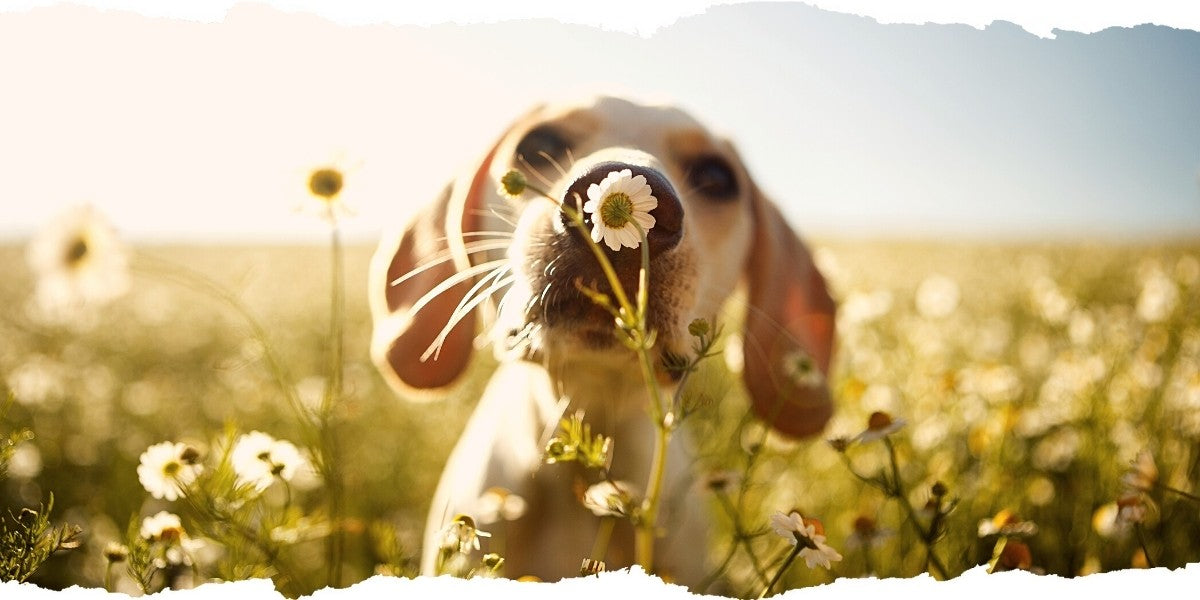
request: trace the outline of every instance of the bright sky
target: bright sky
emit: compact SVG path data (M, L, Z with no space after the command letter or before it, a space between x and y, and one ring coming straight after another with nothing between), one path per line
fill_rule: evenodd
M1153 236L1200 233L1200 32L1145 26L1085 35L1052 29L1085 31L1148 22L1200 29L1200 11L1148 1L1108 14L1031 2L986 3L969 15L955 2L896 3L830 0L821 6L852 13L867 11L887 23L959 22L965 25L893 25L796 3L759 3L704 9L698 0L647 13L656 3L608 4L604 29L580 25L598 17L562 2L505 4L506 14L488 12L495 3L437 3L438 14L412 12L431 3L238 3L103 2L110 10L36 2L0 3L0 179L0 240L19 241L71 204L90 201L106 213L124 235L137 240L317 241L324 230L313 218L298 214L307 169L331 160L348 169L346 199L358 214L345 225L351 238L368 241L424 203L513 118L535 101L597 92L676 101L735 141L756 176L801 230L820 234L1003 236L1056 235ZM485 23L416 27L448 20ZM502 21L536 14L560 19ZM992 16L1021 24L992 24Z

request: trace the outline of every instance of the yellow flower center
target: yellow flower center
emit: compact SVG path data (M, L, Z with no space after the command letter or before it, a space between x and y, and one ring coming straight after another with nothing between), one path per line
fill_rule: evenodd
M173 476L177 474L180 470L182 465L178 462L175 461L171 461L164 464L163 469L163 473L169 476Z
M313 171L310 177L309 184L310 193L327 201L331 200L341 191L343 184L343 176L341 172L332 168L323 168Z
M615 229L622 228L633 219L633 203L628 195L620 192L607 195L603 200L597 212L605 226Z
M75 267L82 263L87 256L90 250L87 238L83 235L74 239L71 244L67 247L64 258L66 264L70 267Z
M878 411L870 414L868 421L868 429L872 431L878 431L886 429L894 423L889 413Z

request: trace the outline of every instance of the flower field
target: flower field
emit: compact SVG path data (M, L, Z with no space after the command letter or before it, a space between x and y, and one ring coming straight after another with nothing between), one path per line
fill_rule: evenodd
M688 382L700 402L680 431L696 453L695 482L684 491L708 502L719 533L702 559L713 567L709 592L751 597L845 577L930 575L950 578L976 565L1074 576L1134 567L1177 567L1200 558L1200 247L1182 245L921 243L815 240L816 257L839 303L837 358L831 384L838 410L822 438L797 443L768 433L744 414L736 335L717 340L722 359L704 361ZM6 470L0 482L5 534L30 530L28 511L50 519L28 545L57 550L34 570L7 556L0 574L58 588L77 584L135 593L211 580L270 576L289 597L382 574L413 576L427 504L444 461L493 365L480 357L467 381L438 402L408 402L389 391L366 357L371 325L365 299L368 246L347 246L336 274L329 247L133 247L97 263L106 268L70 294L53 257L97 254L118 241L99 235L81 249L59 240L62 251L0 248L0 382L11 397L0 424ZM519 515L520 500L500 495L487 519L475 514L464 548L476 577L504 573L501 553L486 535ZM733 305L720 322L733 333L741 316ZM331 297L331 281L344 278L344 298ZM611 498L591 497L591 504L615 511Z

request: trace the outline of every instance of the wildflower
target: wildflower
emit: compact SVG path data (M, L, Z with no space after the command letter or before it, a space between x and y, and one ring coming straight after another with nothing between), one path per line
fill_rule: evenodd
M140 463L137 469L139 482L153 497L172 501L182 496L184 488L193 482L201 471L203 466L195 463L195 453L185 444L166 441L150 446L140 457Z
M848 548L854 548L863 547L868 548L877 545L885 538L893 534L890 530L881 529L875 519L866 515L860 515L854 521L852 526L853 530L846 540L846 544Z
M893 419L889 413L882 411L876 411L869 416L867 428L853 439L855 441L865 443L881 439L901 429L907 422L902 419Z
M637 248L640 244L640 237L635 222L646 232L655 226L656 219L648 213L659 205L643 175L633 176L630 169L610 172L599 184L591 184L587 191L588 200L582 207L585 213L591 213L593 222L591 237L597 243L602 241L615 252L623 247Z
M502 520L513 521L520 518L525 512L527 504L524 498L504 488L498 487L492 487L485 491L483 495L477 500L475 511L479 522L486 525Z
M831 448L837 452L841 453L845 452L850 445L855 440L842 436L828 439L827 442Z
M1025 537L1035 535L1038 529L1036 524L1031 521L1023 521L1014 513L1006 509L1002 509L990 519L983 519L979 521L977 535L982 538L997 534L1008 537Z
M1116 518L1120 523L1137 524L1144 523L1147 511L1147 505L1143 500L1141 494L1132 493L1124 495L1118 499L1116 504L1118 511Z
M83 205L61 216L36 235L29 245L27 252L27 262L37 281L34 295L35 305L43 315L52 320L67 320L82 307L103 305L123 295L129 288L128 263L128 251L118 238L110 224L91 205Z
M950 278L940 275L932 275L924 280L919 286L915 298L916 305L919 313L928 318L943 318L953 313L960 303L960 289L958 284Z
M181 540L185 535L180 518L176 515L163 510L156 514L145 518L140 529L140 537L152 542L162 542L171 543Z
M587 488L582 500L584 505L596 515L601 517L608 516L621 517L631 515L634 503L633 494L629 491L633 489L631 484L621 481L615 482L603 481Z
M275 439L265 433L254 431L238 438L231 453L232 466L240 482L254 485L258 491L264 490L272 484L276 476L286 481L291 479L299 469L307 464L297 448L288 441Z
M129 548L121 543L110 541L103 550L103 554L106 561L110 563L119 563L123 562L128 558L129 552Z
M710 326L707 320L701 318L697 318L690 322L688 326L688 331L691 336L700 338L708 334L710 330Z
M787 540L794 546L799 545L804 547L797 554L806 561L807 566L811 568L818 564L827 569L831 568L831 563L842 560L842 556L833 548L825 544L825 538L823 526L817 519L805 519L798 513L794 511L787 515L781 512L777 512L770 517L770 525L776 533Z
M1159 472L1152 454L1148 450L1142 449L1131 464L1131 468L1122 478L1122 483L1131 488L1142 491L1148 491L1154 487L1158 480Z
M311 171L308 178L308 190L314 201L309 209L330 222L335 222L339 219L352 214L341 199L341 195L344 185L344 176L341 170L333 166L322 166Z
M441 548L454 550L462 554L466 554L472 551L480 549L479 537L490 537L490 533L477 529L473 518L467 515L459 514L452 519L439 533L441 540Z
M509 170L500 180L502 193L509 198L518 198L523 194L528 184L525 175L517 170Z

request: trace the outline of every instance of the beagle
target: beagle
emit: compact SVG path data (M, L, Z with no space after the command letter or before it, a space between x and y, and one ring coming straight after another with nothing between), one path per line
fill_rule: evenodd
M784 435L802 437L819 433L833 412L825 377L831 361L835 306L807 248L756 185L732 145L676 107L644 105L605 96L582 104L539 106L519 119L396 236L385 237L372 260L369 287L374 326L371 355L388 382L406 397L450 387L466 369L479 339L490 342L500 362L446 465L431 504L421 570L432 575L443 529L456 514L476 515L486 490L503 489L524 499L523 515L491 527L494 543L503 540L506 577L530 575L549 581L578 574L595 541L598 520L580 501L584 471L543 463L543 446L564 413L582 411L593 430L615 439L610 478L644 487L650 468L655 428L647 414L648 394L634 354L615 338L613 318L579 290L578 281L607 293L610 287L580 232L571 227L558 205L543 198L508 199L498 191L500 177L515 168L557 200L569 202L610 173L626 169L645 177L657 201L654 226L648 232L649 270L648 324L658 335L652 352L686 354L691 346L687 325L698 317L713 319L740 283L746 288L747 307L741 331L743 378L754 413ZM686 585L705 577L709 524L703 502L676 494L664 499L655 551L655 571ZM678 434L667 451L667 489L685 488L693 461ZM604 248L622 284L631 294L637 289L640 250ZM633 528L625 522L615 529L604 560L610 569L633 564ZM795 361L807 360L815 377L797 377ZM668 389L674 384L664 369L659 378Z

